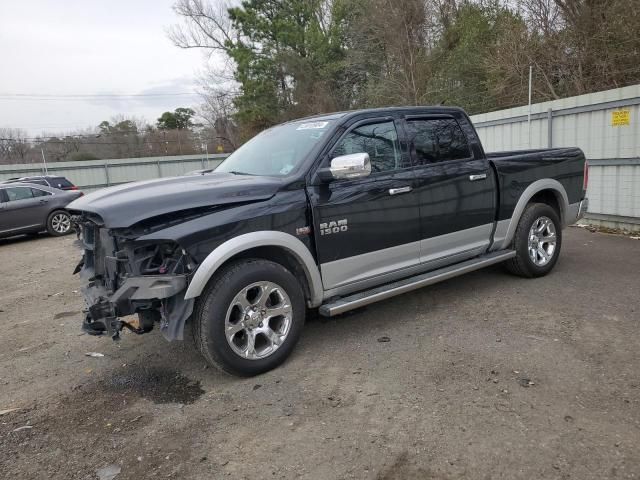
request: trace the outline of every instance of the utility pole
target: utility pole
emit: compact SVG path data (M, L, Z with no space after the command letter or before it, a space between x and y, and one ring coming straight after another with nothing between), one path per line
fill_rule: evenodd
M41 155L42 153L44 176L48 175L48 171L47 167L46 160L44 152L43 147L41 147Z
M530 64L529 71L528 97L528 114L527 118L528 126L528 148L531 149L531 116L532 94L532 70L533 68Z

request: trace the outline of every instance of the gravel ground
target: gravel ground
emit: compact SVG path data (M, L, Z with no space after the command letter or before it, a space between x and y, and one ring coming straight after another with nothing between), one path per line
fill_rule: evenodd
M0 240L0 476L4 478L81 479L98 477L96 471L109 466L120 472L115 479L168 478L438 479L633 478L640 477L640 332L640 241L573 228L566 230L561 258L553 273L543 279L527 280L510 276L498 267L476 272L330 320L310 318L295 353L281 368L253 379L235 379L208 368L189 341L167 344L157 331L140 337L124 332L121 343L80 334L82 303L76 278L70 275L79 255L71 237ZM103 357L88 357L86 352L101 352Z

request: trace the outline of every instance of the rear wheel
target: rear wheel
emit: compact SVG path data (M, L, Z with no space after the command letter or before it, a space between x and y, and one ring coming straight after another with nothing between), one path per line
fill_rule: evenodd
M48 218L47 223L47 230L50 235L55 236L60 236L65 235L71 232L72 228L70 215L66 212L61 210L58 210L51 213Z
M525 277L537 277L545 275L551 271L557 262L561 247L562 239L562 231L559 217L555 209L546 204L534 203L527 206L520 220L514 236L513 245L517 256L504 263L511 273Z
M305 320L305 308L304 297L298 281L289 271L279 264L262 259L250 259L236 262L225 268L213 278L197 303L193 318L193 330L195 343L207 361L214 366L228 373L245 376L256 375L277 367L289 356L298 340Z

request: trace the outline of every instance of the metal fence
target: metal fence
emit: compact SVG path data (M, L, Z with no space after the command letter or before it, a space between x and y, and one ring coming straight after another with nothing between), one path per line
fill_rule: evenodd
M137 158L96 160L86 161L47 163L48 175L58 175L66 177L83 191L90 191L109 186L135 181L182 175L190 171L209 168L215 168L228 155L224 154L215 154L211 155L191 155ZM0 181L16 177L44 175L44 164L15 164L13 165L0 165Z
M520 107L472 116L472 120L487 151L578 146L584 151L591 167L588 191L589 209L587 216L588 222L606 226L631 230L640 230L640 84L627 87L557 100L531 105L531 123L528 122L528 106Z

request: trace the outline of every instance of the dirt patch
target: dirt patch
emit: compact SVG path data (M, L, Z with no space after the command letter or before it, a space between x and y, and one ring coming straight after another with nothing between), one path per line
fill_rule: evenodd
M169 403L190 404L195 402L204 392L200 385L200 381L192 381L176 370L153 366L138 367L132 366L124 373L118 372L101 382L106 391L123 394L136 394L155 403Z

